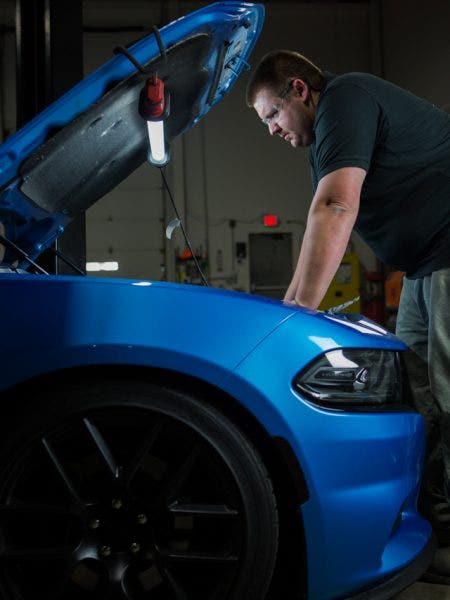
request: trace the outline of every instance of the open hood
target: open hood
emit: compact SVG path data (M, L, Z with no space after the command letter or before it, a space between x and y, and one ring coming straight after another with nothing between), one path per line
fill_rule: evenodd
M53 103L0 146L0 234L34 259L60 235L68 223L116 186L147 159L149 143L146 123L139 113L139 95L150 73L156 70L170 96L170 112L165 122L165 137L169 141L186 131L196 123L231 89L237 78L248 65L247 61L262 28L265 10L261 4L230 1L214 3L175 21L160 30L159 36L165 51L165 58L158 44L157 36L153 33L126 48L133 58L149 72L145 74L124 54L116 55ZM5 249L2 263L5 267L17 263L18 256L11 246Z

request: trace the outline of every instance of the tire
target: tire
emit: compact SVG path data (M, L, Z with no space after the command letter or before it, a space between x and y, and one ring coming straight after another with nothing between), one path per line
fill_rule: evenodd
M278 516L272 485L260 456L238 428L219 412L198 399L145 381L110 380L68 384L42 391L29 402L21 423L9 424L4 428L0 461L0 590L2 600L216 600L263 599L269 586L277 554Z

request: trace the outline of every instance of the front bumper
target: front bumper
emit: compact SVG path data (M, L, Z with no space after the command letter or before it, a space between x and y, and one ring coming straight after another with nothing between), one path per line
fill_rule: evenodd
M375 586L368 590L363 591L355 595L346 598L343 600L388 600L418 579L425 572L433 557L436 545L434 535L432 535L420 554L408 565L392 576L380 582Z

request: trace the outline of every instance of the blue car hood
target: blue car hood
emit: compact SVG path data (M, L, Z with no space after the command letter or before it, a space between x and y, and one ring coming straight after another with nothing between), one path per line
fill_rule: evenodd
M52 104L0 146L0 233L34 259L60 235L68 223L116 186L147 159L148 139L146 123L138 113L139 95L148 75L141 73L125 55L116 55ZM201 119L232 87L243 70L260 33L264 18L264 7L260 4L230 1L211 4L160 29L160 37L167 54L164 61L154 33L129 46L128 50L136 61L151 71L156 69L170 95L171 108L165 124L166 136L169 141L186 131ZM2 264L8 266L17 261L17 254L10 248L5 251Z

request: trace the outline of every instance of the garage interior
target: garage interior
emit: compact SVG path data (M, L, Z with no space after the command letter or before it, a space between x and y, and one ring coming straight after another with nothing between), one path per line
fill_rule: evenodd
M307 150L293 150L281 140L272 140L244 102L247 75L241 76L233 90L199 125L173 143L167 176L177 206L196 256L212 286L277 298L281 298L289 282L303 236L311 194ZM374 73L442 107L450 106L450 79L446 76L450 59L449 35L450 7L448 0L420 0L288 1L267 1L264 28L251 57L254 64L272 48L296 49L312 59L323 69L337 73L360 71ZM153 25L161 26L208 3L172 0L0 0L0 144L53 100L112 56L114 47L127 44L149 33ZM158 169L145 164L71 225L57 243L59 250L90 275L149 279L201 285L192 252L186 246L180 229L175 229L169 240L165 229L175 216ZM346 310L361 313L393 330L403 273L391 272L378 261L367 246L354 234L343 262L322 307L326 308L357 299ZM399 600L450 600L450 587L419 582L395 597ZM73 272L65 263L48 254L42 263L49 272L62 273Z

